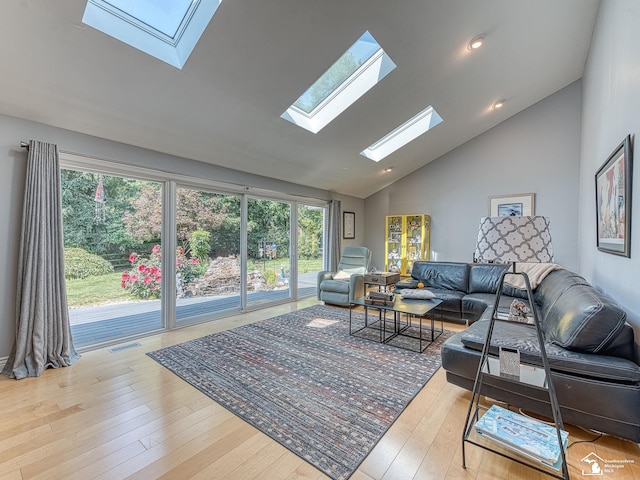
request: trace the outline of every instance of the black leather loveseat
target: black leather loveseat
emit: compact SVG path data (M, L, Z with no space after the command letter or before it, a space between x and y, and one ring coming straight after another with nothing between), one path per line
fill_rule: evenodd
M400 293L406 288L414 289L421 283L430 291L443 301L438 309L445 319L459 322L472 323L479 319L489 305L493 305L496 290L502 273L507 269L509 265L491 264L471 264L456 262L444 262L416 261L413 266L411 277L402 280L395 285L395 292ZM505 286L506 297L502 303L511 302L513 297L527 298L525 292Z
M563 420L568 423L607 433L636 442L640 442L640 367L634 360L634 336L632 328L626 321L626 313L577 274L564 269L550 271L536 286L533 294L545 339L545 347ZM442 348L442 364L447 374L447 380L468 390L472 389L500 276L509 266L440 262L416 262L412 278L399 282L397 293L421 283L443 300L444 314L448 318L472 323L467 329L448 338ZM550 416L549 396L522 383L508 382L499 378L485 377L482 393L535 413ZM496 354L500 346L518 348L523 362L542 366L535 329L532 325L506 321L496 321L492 337L491 351ZM526 291L504 286L500 309L507 309L514 298L526 298Z

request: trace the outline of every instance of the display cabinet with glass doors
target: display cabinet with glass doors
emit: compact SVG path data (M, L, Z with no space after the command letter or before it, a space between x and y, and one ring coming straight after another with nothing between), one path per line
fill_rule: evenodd
M430 259L430 216L425 214L410 214L408 215L391 215L386 217L385 262L385 271L410 276L414 261Z

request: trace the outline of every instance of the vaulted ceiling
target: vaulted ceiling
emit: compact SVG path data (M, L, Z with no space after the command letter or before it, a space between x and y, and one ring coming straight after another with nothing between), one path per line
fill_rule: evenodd
M85 0L14 0L0 2L0 113L5 114L200 161L364 198L428 163L574 81L582 77L600 0L347 0L224 0L182 70L178 69L82 24ZM398 67L319 133L312 134L279 117L366 29L373 35ZM359 154L362 150L431 104L445 121L377 164ZM484 47L470 52L468 42L479 33L485 35ZM506 99L503 109L490 108L497 99Z

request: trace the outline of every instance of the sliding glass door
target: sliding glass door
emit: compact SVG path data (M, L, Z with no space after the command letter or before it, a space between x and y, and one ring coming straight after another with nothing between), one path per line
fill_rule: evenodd
M239 310L241 306L241 260L240 256L241 206L240 195L210 193L197 189L181 187L176 189L176 324L180 325L208 319L230 310Z
M248 198L247 205L247 246L246 250L247 266L247 308L267 303L286 300L291 297L290 281L291 271L291 231L291 203L265 199Z
M164 327L161 313L162 279L161 235L162 219L162 184L153 182L83 171L63 169L61 173L65 266L65 274L72 334L77 348L104 343L161 329Z
M72 331L76 347L83 348L118 342L156 331L214 319L221 316L315 294L317 273L323 266L325 205L253 196L238 188L225 191L222 187L201 179L181 178L180 183L164 174L147 169L122 166L99 160L65 155L62 173L63 224L65 252L65 273Z
M323 268L323 226L324 212L325 208L311 205L302 204L298 204L297 213L297 297L311 296L316 294L317 275Z

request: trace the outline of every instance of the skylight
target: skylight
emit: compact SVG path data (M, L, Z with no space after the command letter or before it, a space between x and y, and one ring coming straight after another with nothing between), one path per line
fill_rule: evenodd
M425 109L361 152L362 155L374 161L378 162L432 128L443 121L442 119L431 105Z
M394 63L367 30L330 68L326 71L283 113L281 117L313 133L317 133L351 105L381 80L396 67Z
M195 46L220 4L220 0L88 0L83 17L83 22L123 42L178 68L183 67Z

